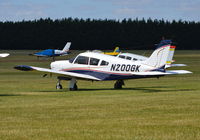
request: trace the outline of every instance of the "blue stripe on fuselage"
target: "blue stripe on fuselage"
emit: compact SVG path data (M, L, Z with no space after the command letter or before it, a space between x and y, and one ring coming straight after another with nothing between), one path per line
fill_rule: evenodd
M143 75L145 76L141 75L130 75L116 74L103 72L88 70L68 70L70 71L66 71L69 72L78 73L92 76L97 78L103 81L116 80L129 79L133 79L146 78L159 77L157 76L149 76L149 75L147 76Z

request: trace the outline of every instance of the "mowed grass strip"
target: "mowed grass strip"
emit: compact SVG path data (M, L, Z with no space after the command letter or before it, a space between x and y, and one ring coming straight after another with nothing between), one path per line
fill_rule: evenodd
M86 140L90 139L95 140L139 140L143 139L162 140L172 140L183 139L188 140L195 139L199 139L200 135L200 72L200 63L195 63L199 60L200 56L196 55L197 51L190 51L190 55L181 50L175 55L176 63L184 63L190 66L175 68L190 70L194 72L193 74L170 76L163 77L159 79L147 79L129 80L125 81L125 87L121 90L113 90L114 81L98 82L82 81L78 81L79 91L70 92L67 88L69 83L65 81L62 82L64 90L56 90L55 85L57 81L55 75L42 78L43 74L27 72L22 72L12 69L13 66L20 64L28 64L36 66L46 67L50 64L50 60L45 60L35 61L35 57L23 55L24 52L28 54L25 50L23 53L17 52L18 56L11 55L9 59L1 59L0 82L0 139L24 140L41 139L61 139ZM18 62L12 62L16 56L19 59ZM19 55L22 59L20 63ZM23 61L25 58L26 62Z

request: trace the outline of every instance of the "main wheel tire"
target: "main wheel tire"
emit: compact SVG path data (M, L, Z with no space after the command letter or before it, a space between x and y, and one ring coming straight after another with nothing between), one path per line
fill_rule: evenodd
M57 84L56 87L56 89L62 89L62 85L61 84Z
M114 89L122 89L122 84L121 83L117 81L114 85Z
M78 90L78 86L75 84L74 83L74 87L69 89L70 91L74 91Z

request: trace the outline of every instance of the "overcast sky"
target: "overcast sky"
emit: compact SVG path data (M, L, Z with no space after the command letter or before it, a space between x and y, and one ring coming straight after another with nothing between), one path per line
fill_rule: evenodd
M87 19L85 18L100 19L117 19L132 18L134 19L138 17L139 19L143 18L148 19L149 17L153 19L177 20L196 21L200 21L200 0L0 0L0 21L11 21L32 20L42 18L47 18L49 17L53 19L58 19L71 17L76 18L80 18Z

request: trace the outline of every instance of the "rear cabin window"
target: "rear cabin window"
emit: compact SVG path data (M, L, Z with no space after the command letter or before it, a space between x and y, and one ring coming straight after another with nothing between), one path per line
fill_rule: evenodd
M105 66L109 64L107 61L102 60L101 64L99 65L104 66Z
M123 55L119 55L119 58L121 58L125 59L125 56Z
M131 60L133 58L128 56L126 58L127 60Z
M90 63L88 64L93 65L98 65L98 64L100 60L95 58L90 58Z
M78 57L75 61L74 63L77 64L83 64L87 65L89 60L89 57L82 56L78 56Z

